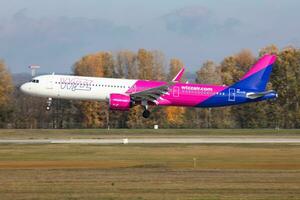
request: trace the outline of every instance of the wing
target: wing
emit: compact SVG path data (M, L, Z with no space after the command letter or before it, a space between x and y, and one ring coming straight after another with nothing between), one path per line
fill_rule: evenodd
M150 101L156 104L157 104L157 99L161 97L160 96L164 94L168 94L169 88L169 87L178 82L179 82L185 70L183 67L172 80L172 82L167 83L164 85L148 89L138 92L129 94L134 101L140 101L145 100Z
M133 93L130 94L131 98L136 101L140 101L145 100L150 101L156 104L157 104L157 100L161 95L166 94L167 94L171 85L172 84L168 84L164 85L148 89L144 90L139 92Z

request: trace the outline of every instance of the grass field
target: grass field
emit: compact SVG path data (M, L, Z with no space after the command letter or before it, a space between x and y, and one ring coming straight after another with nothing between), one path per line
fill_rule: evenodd
M300 199L300 144L227 144L185 145L85 145L71 144L17 145L7 144L0 146L0 199L100 199L134 199L138 200L147 199L164 199L168 200L179 199L189 199L193 200L204 199L210 200L225 199L268 199L272 200L293 199ZM62 138L85 138L104 137L106 130L25 130L11 130L11 135L5 130L0 130L0 138L57 138L58 134ZM223 135L236 135L238 131L224 131L216 130L192 131L184 130L183 132L188 135L202 134ZM178 135L181 130L163 130L159 133L145 130L133 130L133 135L164 135L169 134ZM241 135L273 134L268 130L257 131L243 130ZM280 135L286 134L292 137L299 134L297 130L291 130L274 134ZM129 135L129 130L123 130L119 132L114 130L113 135Z

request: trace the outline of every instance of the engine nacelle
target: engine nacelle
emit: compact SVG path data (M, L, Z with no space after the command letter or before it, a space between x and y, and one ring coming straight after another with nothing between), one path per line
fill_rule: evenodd
M132 102L130 98L130 96L122 94L110 94L109 102L109 106L111 110L127 111L131 108L133 103Z

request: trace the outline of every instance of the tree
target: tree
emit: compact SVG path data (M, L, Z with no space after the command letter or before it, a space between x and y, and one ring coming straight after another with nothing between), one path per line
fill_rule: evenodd
M3 60L0 60L0 119L1 123L8 122L9 118L10 119L12 113L11 96L12 98L13 86L12 79L10 73L9 73Z
M136 53L133 52L128 50L125 50L117 52L114 58L114 78L124 78L133 79L137 77L137 72L136 74L137 68L137 57ZM107 113L107 118L109 121L109 126L113 128L124 128L128 127L127 124L128 119L129 115L128 116L129 112L109 111Z
M161 81L165 80L166 76L165 75L165 58L164 54L160 51L154 50L156 51L152 51L153 59L153 77L151 77L155 80L157 80Z
M235 55L234 55L236 62L238 70L241 70L240 75L239 79L240 79L242 75L248 71L252 66L255 63L256 59L251 50L247 49L243 49L238 53Z
M6 66L3 60L0 60L0 107L2 107L6 106L9 102L10 101L11 95L13 91L13 86L12 79L10 74L6 68Z
M271 118L277 122L277 127L290 128L300 128L300 111L299 107L300 87L300 50L293 47L288 47L279 52L278 56L277 61L274 67L271 79L272 86L278 93L278 99L276 100L271 108L277 112L271 113Z
M147 127L145 122L146 121L144 118L143 120L141 115L142 111L142 108L138 106L134 106L136 107L131 108L131 110L130 110L127 123L126 123L129 128L145 128ZM150 119L146 119L148 120Z
M75 75L84 76L93 76L95 77L104 75L104 56L105 52L99 52L99 53L88 55L83 57L78 61L74 64L73 69Z
M138 52L137 58L138 68L138 78L141 79L146 80L150 80L153 76L153 65L154 61L153 60L153 56L151 51L148 51L144 49L140 49Z
M144 49L140 49L137 54L137 58L136 63L137 63L137 67L136 71L138 76L134 78L145 80L165 80L164 68L165 58L162 52L158 51L148 51ZM128 127L152 127L155 123L163 127L165 121L161 120L165 114L164 112L164 108L158 107L149 107L151 111L151 115L149 119L143 119L141 115L144 109L140 106L136 106L130 110L127 123Z
M174 127L182 126L184 124L185 120L185 115L186 109L182 107L167 107L165 110L166 115L166 119L169 125L169 126ZM177 59L178 58L174 58L170 60L169 69L168 79L171 80L175 77L178 72L182 69L184 65L181 60Z
M196 79L196 83L203 84L221 84L221 78L218 66L212 61L206 61L202 66L196 73L197 74Z
M221 74L221 78L224 84L229 86L239 81L242 76L247 72L255 61L255 57L253 55L250 50L242 50L242 51L234 55L225 58L221 63L220 68ZM253 111L254 105L247 104L245 105L240 105L222 109L225 113L223 114L231 117L231 124L238 127L247 127L251 125L244 123L251 122L250 118L253 117L257 117L256 115L250 117L249 112ZM231 113L229 114L229 116L227 112Z
M170 61L169 65L169 69L168 78L169 81L173 79L177 74L184 66L183 62L179 59L175 58L172 58ZM185 79L184 75L181 79L181 81L184 81Z
M22 94L17 88L13 89L12 80L3 61L0 61L0 121L3 128L9 121L15 128L44 128L55 127L60 128L83 127L106 127L109 123L110 127L122 128L126 127L133 128L149 128L156 124L162 127L220 128L262 128L267 127L300 128L300 50L292 46L280 50L274 45L270 45L261 49L259 53L260 57L265 54L277 54L277 61L273 68L267 90L273 89L279 93L278 99L267 101L222 108L203 109L195 108L165 107L150 106L151 116L148 120L141 117L143 110L142 106L136 106L127 112L110 111L106 102L84 101L76 102L54 99L53 108L50 112L40 112L45 105L45 99L32 97ZM182 61L175 58L170 60L168 72L164 54L159 51L151 51L141 48L138 52L134 52L126 50L117 52L113 54L109 52L100 52L84 56L74 64L73 70L74 74L83 76L114 77L135 79L164 80L170 81L183 66ZM210 61L204 62L197 72L196 83L207 84L225 84L229 86L240 80L258 58L254 56L249 50L244 50L224 58L220 65Z
M47 112L41 112L41 108L44 108L45 101L42 101L42 99L34 97L29 96L22 93L16 88L15 88L13 101L12 102L14 106L13 119L13 123L15 128L49 128L48 125L50 124L50 120L52 120L47 117L49 116Z
M259 53L259 57L260 57L266 54L273 54L277 55L279 52L279 50L277 46L273 44L269 45L261 49L260 49Z
M122 51L118 52L117 52L115 64L115 71L116 77L123 78L130 78L128 79L136 78L137 74L136 73L137 69L136 63L137 57L135 53L127 50Z
M112 77L114 72L113 58L111 52L100 52L85 56L75 63L73 70L75 75L85 76L104 77L102 76L108 77ZM83 118L83 123L85 127L104 127L107 123L108 108L107 104L103 102L89 101L82 101L77 104Z
M206 61L202 66L196 73L196 83L201 84L221 84L220 68L212 61ZM195 113L197 117L197 127L201 128L199 127L209 128L213 127L212 120L218 121L220 117L220 115L213 116L213 113L211 108L202 108L200 109L194 110Z

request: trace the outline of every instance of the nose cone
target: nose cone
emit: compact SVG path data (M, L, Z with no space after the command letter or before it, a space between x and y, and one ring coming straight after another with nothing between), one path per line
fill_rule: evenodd
M26 84L22 84L20 88L20 90L24 93L29 94L31 90L31 88L29 84L30 83L24 83Z

